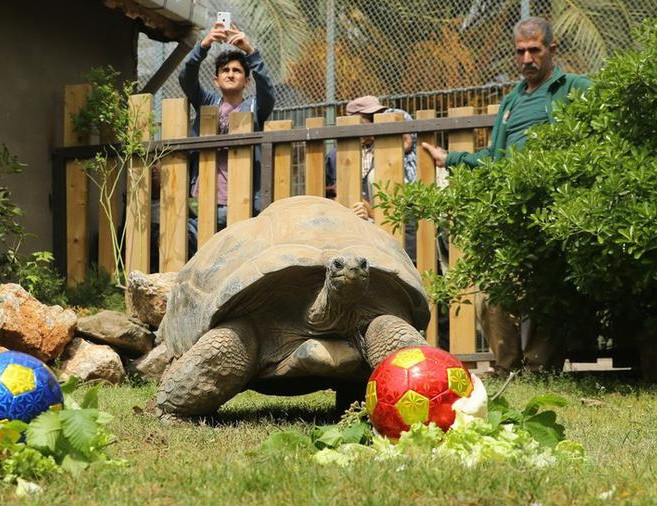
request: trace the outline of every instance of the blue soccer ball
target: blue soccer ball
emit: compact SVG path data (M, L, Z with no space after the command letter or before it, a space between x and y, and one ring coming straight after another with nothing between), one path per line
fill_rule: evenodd
M30 355L14 351L0 352L0 421L7 420L21 420L28 423L41 413L49 409L61 409L63 405L63 395L57 379L48 367L38 359Z

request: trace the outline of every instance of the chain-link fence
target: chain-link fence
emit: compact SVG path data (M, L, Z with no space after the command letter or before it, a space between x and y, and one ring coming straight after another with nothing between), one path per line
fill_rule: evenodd
M331 115L340 114L339 106L354 97L366 94L381 96L388 103L393 103L413 113L424 102L441 113L451 101L461 101L463 105L483 106L499 99L503 84L516 81L518 77L514 61L512 29L517 20L528 15L542 16L551 21L559 44L557 63L567 71L590 74L600 68L607 55L632 45L632 29L645 18L657 15L657 0L441 0L277 0L203 0L211 9L231 11L236 22L260 49L276 84L277 98L276 118L293 117L298 125L309 115L324 115L327 105L339 107ZM142 85L176 45L156 43L142 36L139 45L139 75ZM175 73L162 88L158 97L184 97ZM202 66L201 81L204 86L212 86L212 64ZM208 59L212 61L221 48L214 46Z

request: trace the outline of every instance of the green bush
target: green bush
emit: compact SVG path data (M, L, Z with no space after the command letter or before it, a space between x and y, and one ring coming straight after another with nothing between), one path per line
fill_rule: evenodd
M80 307L88 308L94 312L102 309L106 309L118 311L125 311L125 302L123 290L115 285L109 273L93 264L87 271L84 281L73 287L69 287L66 291L67 298L70 305Z
M476 283L493 301L513 312L527 314L549 332L567 334L570 340L603 336L619 339L634 336L655 336L657 318L657 22L646 22L640 33L641 47L612 57L594 79L591 90L555 112L556 124L533 127L525 148L498 162L489 162L474 170L463 167L454 168L447 190L417 184L397 189L389 198L380 192L381 204L392 221L402 221L405 208L418 218L431 218L449 230L453 242L463 250L464 258L448 276L434 285L434 295L444 303L459 291Z
M34 252L30 258L19 257L14 280L41 302L45 304L51 305L55 304L63 306L67 304L67 299L65 291L65 279L53 266L54 258L51 252L44 251Z
M52 266L53 258L52 254L46 251L36 252L28 257L19 252L20 246L27 233L17 219L24 214L21 209L13 202L10 190L0 184L0 242L3 251L0 255L0 283L14 282L19 284L42 302L48 304L66 304L66 298L64 292L64 279ZM6 174L23 172L25 165L19 162L18 158L10 153L7 147L3 144L0 150L0 178Z
M12 196L10 190L2 184L2 178L7 174L20 173L24 169L25 165L19 162L17 157L11 154L6 145L2 144L0 151L0 247L2 251L0 258L0 272L4 280L8 270L11 270L11 266L16 252L24 235L24 231L22 226L17 220L23 213L21 209L12 201Z

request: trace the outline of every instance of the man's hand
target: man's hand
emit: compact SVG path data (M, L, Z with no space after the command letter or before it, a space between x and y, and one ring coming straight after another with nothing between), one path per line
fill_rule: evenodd
M214 42L222 43L227 41L229 34L229 29L219 22L215 22L210 29L209 33L205 36L201 42L201 46L205 48L209 48Z
M227 43L235 46L239 49L243 51L248 55L252 54L255 50L245 33L239 30L239 29L235 23L231 23L231 28L228 32L228 38L226 41Z
M436 167L445 167L446 165L447 152L442 148L438 146L433 146L425 142L421 143L421 147L427 151L433 159Z
M355 215L360 218L364 220L373 217L372 209L369 203L365 201L360 201L353 204L352 209Z

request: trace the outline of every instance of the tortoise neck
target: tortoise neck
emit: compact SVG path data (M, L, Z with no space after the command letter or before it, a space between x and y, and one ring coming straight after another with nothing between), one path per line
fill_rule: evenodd
M332 285L328 275L323 286L307 313L307 320L311 327L318 331L340 331L348 333L357 326L359 315L359 309L362 298L362 293L355 297L353 291L348 294Z

